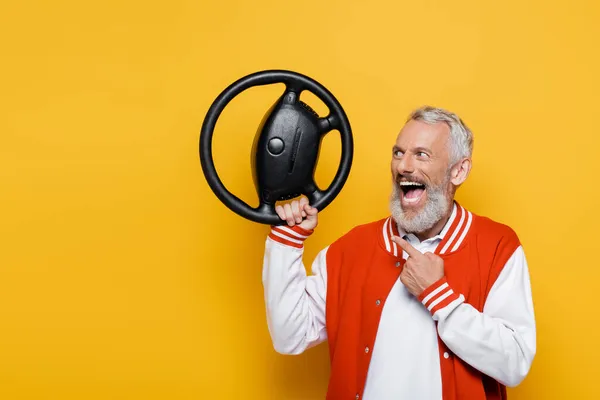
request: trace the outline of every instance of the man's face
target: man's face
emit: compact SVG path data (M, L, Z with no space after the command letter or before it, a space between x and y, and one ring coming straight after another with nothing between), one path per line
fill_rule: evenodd
M452 185L450 181L449 168L450 157L449 148L450 128L444 123L438 123L433 125L420 121L411 120L402 129L393 148L391 170L394 183L394 188L391 205L396 221L408 232L421 232L430 228L445 215L451 203L451 195Z

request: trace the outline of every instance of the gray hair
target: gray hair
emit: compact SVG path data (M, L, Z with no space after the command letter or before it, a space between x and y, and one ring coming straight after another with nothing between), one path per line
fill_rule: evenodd
M422 121L431 124L442 122L446 123L450 129L450 164L451 166L463 158L471 158L473 150L473 134L463 121L456 114L446 110L429 106L424 106L413 111L410 115L406 122L413 120Z

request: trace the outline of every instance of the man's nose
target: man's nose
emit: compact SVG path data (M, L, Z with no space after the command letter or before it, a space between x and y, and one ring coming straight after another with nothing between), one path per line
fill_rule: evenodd
M410 174L414 172L414 164L411 158L405 154L398 160L397 167L397 172L402 175L406 174Z

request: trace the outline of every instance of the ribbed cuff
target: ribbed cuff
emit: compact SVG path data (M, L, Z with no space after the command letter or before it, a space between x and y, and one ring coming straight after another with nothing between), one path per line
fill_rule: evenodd
M272 226L268 237L273 240L279 243L290 246L298 248L302 248L304 242L315 230L307 230L300 227L296 225L292 227L283 225L281 226Z
M418 298L431 314L433 316L439 311L450 305L455 301L461 299L465 299L459 294L454 292L448 283L446 277L445 276L427 288Z

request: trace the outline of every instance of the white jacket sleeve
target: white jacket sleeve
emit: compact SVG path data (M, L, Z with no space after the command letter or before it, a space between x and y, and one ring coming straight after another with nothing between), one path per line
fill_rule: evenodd
M431 298L444 294L453 301L438 310L434 305L431 309L433 316L438 322L438 331L443 342L455 355L481 372L508 387L513 387L521 383L528 373L536 352L536 328L528 268L523 248L519 246L507 262L490 291L482 313L469 304L465 303L462 295L454 293L448 285L437 292L434 291L428 300L431 306Z
M308 276L302 259L304 251L303 242L312 232L306 231L296 226L292 227L281 226L272 228L271 232L266 240L262 275L268 327L275 350L282 354L298 354L326 340L325 309L327 272L326 261L327 248L323 249L317 256L312 265L312 275Z

